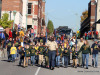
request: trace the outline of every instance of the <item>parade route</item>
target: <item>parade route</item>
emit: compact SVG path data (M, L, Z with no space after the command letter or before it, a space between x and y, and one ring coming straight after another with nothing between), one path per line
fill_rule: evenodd
M89 65L89 70L88 68L88 70L83 68L79 68L79 67L75 69L76 68L72 68L70 65L68 68L59 67L61 68L55 68L54 70L50 70L46 68L34 66L29 66L25 68L18 66L19 60L17 60L17 61L13 63L11 62L7 62L7 58L2 59L1 57L0 59L0 72L1 74L0 75L64 75L68 74L75 75L99 75L100 71L100 60L99 58L99 63L97 64L99 64L98 68L94 68L90 66ZM93 42L94 41L89 40L89 41L90 46ZM89 60L89 64L90 65L92 65L91 64L91 60ZM100 54L99 52L99 56L100 58Z
M83 68L79 68L79 67L76 69L69 66L68 68L62 68L64 67L56 68L54 69L56 70L52 70L54 71L45 68L41 68L36 66L29 66L25 68L17 66L18 65L18 61L17 61L14 63L10 62L10 63L4 60L3 61L0 57L1 62L0 60L0 72L1 74L0 75L64 75L68 74L75 75L99 75L100 71L100 67L96 68L94 68L90 66L89 65L89 69L88 70Z

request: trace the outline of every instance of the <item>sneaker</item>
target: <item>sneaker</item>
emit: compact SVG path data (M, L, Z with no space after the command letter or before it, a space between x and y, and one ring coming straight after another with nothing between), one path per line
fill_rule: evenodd
M59 66L56 67L59 68Z
M64 68L67 68L67 66L64 66Z
M88 69L88 67L85 68Z
M76 66L75 68L77 68Z
M54 70L54 67L51 67L51 70Z

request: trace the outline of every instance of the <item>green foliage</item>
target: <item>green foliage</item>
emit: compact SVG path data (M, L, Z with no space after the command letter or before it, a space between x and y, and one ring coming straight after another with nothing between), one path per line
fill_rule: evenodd
M81 20L81 24L88 16L88 10L84 10L86 11L82 12Z
M11 27L13 21L9 20L8 21L9 15L8 13L4 13L2 17L2 19L0 19L0 27L1 25L4 29L10 27Z
M49 30L48 35L50 35L54 32L54 28L53 23L51 20L49 20L47 26L48 32Z

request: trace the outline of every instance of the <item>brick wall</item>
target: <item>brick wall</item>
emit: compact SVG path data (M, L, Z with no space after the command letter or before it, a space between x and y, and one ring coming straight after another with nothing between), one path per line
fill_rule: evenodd
M23 4L22 0L2 0L2 11L12 11L14 10L19 11L22 15L22 8Z

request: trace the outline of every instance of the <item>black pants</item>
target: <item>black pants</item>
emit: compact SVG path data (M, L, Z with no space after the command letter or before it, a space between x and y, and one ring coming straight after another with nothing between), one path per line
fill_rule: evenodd
M24 58L22 59L21 57L20 59L19 64L20 66L22 62L24 62Z

